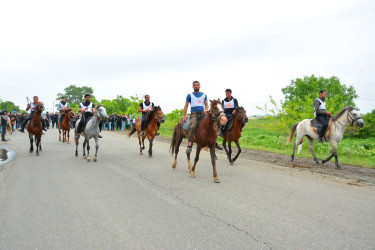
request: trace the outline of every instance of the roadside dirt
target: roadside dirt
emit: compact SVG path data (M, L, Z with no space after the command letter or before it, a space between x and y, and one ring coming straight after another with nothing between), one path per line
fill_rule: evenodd
M270 152L247 149L242 149L242 152L239 158L252 160L269 163L280 166L298 169L302 171L307 171L313 173L317 173L329 176L337 177L347 179L347 184L354 185L361 185L366 184L375 185L375 168L367 168L363 167L344 164L341 164L343 169L341 170L336 168L333 160L324 164L316 165L312 158L300 158L296 155L295 159L292 163L289 156L281 155L274 153ZM160 136L155 138L158 141L164 142L169 144L171 139L167 137L162 137ZM219 154L225 155L225 151L216 150L216 153ZM188 141L184 140L182 145L185 147L187 146L187 142Z

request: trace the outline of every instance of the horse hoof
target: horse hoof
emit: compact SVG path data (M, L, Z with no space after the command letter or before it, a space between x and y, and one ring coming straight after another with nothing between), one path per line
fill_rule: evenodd
M29 153L33 153L33 150L29 150Z
M216 183L220 183L220 180L218 179L214 179L215 184Z
M140 155L143 155L142 151L141 153L140 151Z
M322 160L322 164L326 163L326 161L324 160Z
M83 156L83 159L87 159L87 156Z
M234 164L234 162L230 162L230 165L233 166Z
M91 162L91 159L89 158L88 157L87 162Z
M36 156L40 156L40 154L38 153L36 153Z
M175 169L177 164L175 161L172 165L172 168Z
M94 158L93 161L96 162L97 162L97 158Z
M316 161L316 165L320 165L320 162L318 161Z
M293 158L292 156L291 161L294 161L294 157Z
M149 158L152 158L152 155L149 155Z
M342 166L338 165L336 167L337 169L342 170L343 169Z
M191 178L195 178L195 174L191 172L190 175Z
M142 147L142 150L146 149L144 148L146 147Z

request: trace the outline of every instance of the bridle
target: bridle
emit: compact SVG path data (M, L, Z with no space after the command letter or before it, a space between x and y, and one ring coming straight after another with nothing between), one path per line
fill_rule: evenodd
M347 119L348 123L352 126L355 124L353 123L360 119L362 119L361 116L359 116L355 118L353 116L351 113L352 109L350 112L349 109L347 109ZM343 126L346 126L340 122L339 122L338 118L336 121Z
M213 109L211 104L210 106L209 113L213 115L213 118L210 117L206 114L205 116L209 119L214 121L218 121L222 118L221 117L225 115L223 111L219 111L219 112L215 114L214 112L213 114Z
M97 110L94 115L98 118L103 119L104 117L102 113L101 114L101 110L99 109L103 107L104 108L103 106L99 106L97 109Z

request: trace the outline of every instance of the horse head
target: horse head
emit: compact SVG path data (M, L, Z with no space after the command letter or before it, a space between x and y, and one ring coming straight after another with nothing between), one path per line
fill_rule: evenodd
M162 111L160 106L155 106L153 110L155 119L157 119L160 123L164 123L165 122L164 115Z
M108 115L107 115L105 107L102 105L98 105L96 110L95 115L99 118L108 118Z
M365 123L361 116L360 117L360 112L359 114L358 110L357 110L353 108L350 112L348 109L348 119L353 126L354 122L358 127L364 127Z
M71 120L72 119L75 117L75 113L74 113L73 109L69 108L65 110L65 112Z
M222 103L219 98L216 100L210 100L210 107L209 114L210 112L213 116L215 120L219 121L221 125L225 125L227 123L227 119L223 111L224 109Z
M242 124L244 124L248 122L248 118L246 112L246 110L241 106L242 107L237 107L236 110L236 118L239 119Z
M41 113L44 109L44 103L40 102L35 106L35 111L39 113L40 112Z

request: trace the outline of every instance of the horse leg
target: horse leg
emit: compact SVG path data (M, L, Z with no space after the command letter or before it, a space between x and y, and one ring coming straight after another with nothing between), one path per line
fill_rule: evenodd
M37 156L41 155L39 153L39 148L40 138L35 135L36 149L36 156Z
M149 152L149 157L152 158L152 153L153 139L150 139L149 142L149 149L148 154Z
M332 152L332 154L328 157L326 159L322 160L322 164L323 164L331 160L331 159L334 155L334 152ZM332 141L331 144L332 146Z
M97 154L99 146L98 141L98 136L95 137L95 141L96 147L95 145L96 150L94 159L93 159L95 163L97 160Z
M335 141L333 142L331 142L333 152L335 159L335 164L338 169L342 169L343 168L339 165L338 161L337 146L337 142Z
M33 148L33 134L32 136L29 132L30 146L29 154L30 153L32 153L34 149Z
M179 149L183 139L183 138L182 134L179 139L178 137L175 147L175 157L173 165L172 163L172 168L176 168L177 164L177 156L179 152Z
M309 149L312 154L313 158L317 165L321 164L319 162L319 161L316 156L314 150L314 139L308 136L307 139L308 137L309 143ZM300 139L299 142L301 141Z
M190 177L193 178L195 178L195 168L197 163L199 159L200 152L202 147L201 146L197 144L196 155L195 154L194 164L191 169L190 173Z
M227 155L228 160L230 161L229 153L227 147L226 142L227 144L227 140L224 139L223 142L223 147Z
M86 148L85 150L86 146L87 141L85 137L83 144L83 158L86 159L87 159L86 154Z
M192 153L187 153L188 167L190 173L192 168L190 157L190 155Z
M233 160L233 164L239 156L242 151L240 147L240 144L238 140L239 139L235 140L235 142L237 146L238 152Z
M57 121L57 125L59 132L59 141L61 141L61 130L58 122Z
M230 164L231 165L233 165L233 161L231 157L232 151L231 147L231 143L232 142L228 141L228 156Z
M90 162L91 160L89 154L90 147L89 142L89 140L87 140L87 161Z
M70 144L70 130L68 130L67 133L67 143Z
M140 155L143 155L142 148L142 142L141 138L140 133L137 133L139 142L140 150Z
M78 134L78 137L75 133L75 138L74 138L76 146L76 149L75 156L78 157L78 151L79 137L80 137Z
M142 150L146 149L145 148L145 144L144 143L146 136L145 134L142 138Z
M210 151L211 155L211 159L213 167L213 172L214 182L216 183L220 183L219 177L217 175L216 165L216 161L214 155L215 157L215 145L213 145L212 147L211 145Z
M42 151L41 138L40 136L39 141L39 151Z
M293 147L293 151L291 157L291 161L294 161L294 157L296 149L299 144L301 144L301 142L303 138L303 136L299 136L297 132L296 141Z

